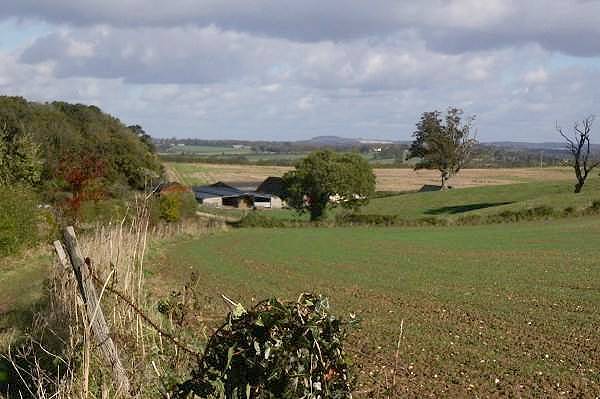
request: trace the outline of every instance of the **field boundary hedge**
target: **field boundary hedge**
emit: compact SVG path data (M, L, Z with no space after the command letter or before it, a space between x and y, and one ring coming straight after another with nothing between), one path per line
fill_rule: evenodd
M404 218L398 215L365 214L357 213L343 213L336 216L334 220L328 220L317 222L313 222L294 220L276 219L257 212L250 212L238 221L230 223L233 227L246 228L286 228L309 227L333 227L356 226L406 227L441 226L453 226L516 223L528 221L551 220L572 217L577 217L600 214L600 200L595 200L589 207L577 209L573 207L567 207L563 209L557 209L544 205L516 210L505 210L496 214L484 215L477 214L460 216L455 218L430 216L413 219Z

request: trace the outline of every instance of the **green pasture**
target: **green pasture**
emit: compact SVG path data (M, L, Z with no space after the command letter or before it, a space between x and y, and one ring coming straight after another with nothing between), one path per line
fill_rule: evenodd
M240 229L172 244L150 262L153 279L169 287L184 284L193 272L197 277L196 289L215 301L224 294L249 306L257 299L274 296L293 300L301 291L315 291L329 296L335 311L346 316L353 312L363 321L353 336L350 350L359 369L360 379L365 391L385 382L384 369L394 367L396 346L402 330L396 375L402 391L413 397L437 396L482 397L509 395L535 397L590 395L600 390L600 348L598 339L600 306L600 217L587 217L548 222L442 228L342 228Z
M507 185L489 186L458 189L439 192L408 193L384 198L373 199L367 206L361 209L361 213L368 214L397 215L407 219L431 216L458 216L470 214L489 214L501 212L507 210L520 210L544 205L560 210L568 207L583 208L587 207L595 200L600 200L600 178L590 179L582 194L573 194L573 185L571 181L543 182L532 182Z

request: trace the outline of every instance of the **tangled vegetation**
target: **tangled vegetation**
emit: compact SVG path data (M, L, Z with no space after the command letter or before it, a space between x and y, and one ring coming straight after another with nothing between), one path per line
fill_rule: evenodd
M0 197L0 256L12 254L24 246L36 244L37 230L47 228L46 223L38 223L51 213L56 220L49 223L69 223L92 222L112 214L104 210L125 209L132 192L143 189L161 177L162 168L149 137L140 126L126 126L116 118L103 112L98 107L61 102L43 103L30 102L21 97L0 96L0 188L3 193ZM47 212L40 212L44 209L52 210Z
M160 174L161 166L148 143L145 132L138 126L128 127L116 118L101 111L98 107L61 102L43 103L28 102L25 98L0 96L0 119L4 130L10 134L12 143L23 143L21 151L34 152L30 148L37 148L36 155L41 165L41 178L47 188L67 188L70 182L81 183L78 179L74 179L73 174L81 175L84 171L76 170L83 162L87 162L94 173L102 170L101 177L105 185L123 185L136 189L142 189L148 176Z
M309 399L326 398L338 399L351 397L352 383L344 350L344 343L350 324L331 315L327 298L304 293L294 302L288 303L273 299L263 301L247 312L239 303L228 316L227 322L211 337L204 354L190 380L180 385L178 393L179 397L186 397L193 393L201 397L221 398L305 398Z

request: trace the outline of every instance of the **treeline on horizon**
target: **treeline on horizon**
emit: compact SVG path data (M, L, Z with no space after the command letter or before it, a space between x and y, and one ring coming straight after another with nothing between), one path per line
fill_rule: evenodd
M339 152L353 152L372 155L371 164L378 168L412 168L415 164L405 158L410 148L410 143L362 143L349 139L333 144L329 144L307 141L271 141L223 140L188 139L166 138L155 138L153 141L162 160L166 162L179 162L225 164L240 164L272 166L292 166L298 161L297 157L286 158L282 157L271 159L267 156L263 159L249 158L243 154L221 154L207 155L195 154L191 151L187 151L185 146L226 147L232 147L238 144L244 146L256 154L272 154L287 155L307 154L318 149L327 149ZM482 168L539 167L541 163L544 167L552 166L564 166L569 164L569 152L565 149L537 148L479 143L474 147L472 156L466 166L470 168ZM185 145L181 149L177 145ZM372 152L377 147L378 152Z

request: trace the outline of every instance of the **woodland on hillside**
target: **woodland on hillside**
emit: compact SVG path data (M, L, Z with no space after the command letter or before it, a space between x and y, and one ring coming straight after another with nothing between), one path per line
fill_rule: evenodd
M141 190L160 179L162 174L162 166L154 152L154 147L150 138L140 126L127 126L118 119L101 111L98 107L63 102L41 103L31 102L21 97L1 96L0 101L0 196L0 203L2 228L0 232L0 254L9 254L35 240L36 236L32 231L48 236L61 224L93 219L94 207L108 205L112 209L134 192Z

